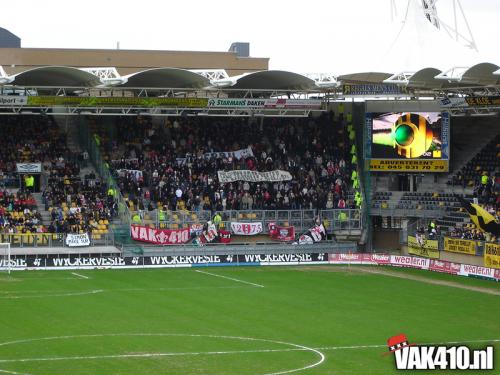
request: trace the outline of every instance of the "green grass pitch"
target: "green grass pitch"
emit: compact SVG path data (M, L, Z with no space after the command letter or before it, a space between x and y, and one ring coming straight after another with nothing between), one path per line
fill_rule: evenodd
M474 347L482 347L491 342L495 347L495 369L500 368L499 357L500 340L500 296L446 286L356 271L355 267L318 266L314 267L239 267L172 269L14 272L10 275L0 273L0 374L60 375L225 374L249 375L294 373L301 374L396 374L393 355L383 355L387 350L386 339L403 332L411 343L437 343L459 341ZM408 274L500 291L500 283L462 278L422 271L402 270Z

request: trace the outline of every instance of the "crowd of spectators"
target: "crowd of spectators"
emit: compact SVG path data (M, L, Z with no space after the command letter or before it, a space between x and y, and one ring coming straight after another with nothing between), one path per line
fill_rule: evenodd
M61 171L51 171L51 175L47 187L43 193L42 198L45 205L50 212L51 221L47 231L53 233L84 233L102 229L103 222L107 223L115 216L117 208L114 198L114 192L109 194L107 188L95 174L91 173L85 176L82 180L76 172L78 168L76 164L68 163L64 169L65 171L73 169L73 173L69 174L65 174Z
M96 125L97 136L117 180L120 189L127 199L140 209L209 210L213 211L255 209L315 209L356 208L355 201L348 195L352 188L351 177L352 169L349 139L345 120L328 113L316 118L278 118L268 119L242 118L212 119L196 117L182 117L155 124L150 118L119 117L112 138ZM254 182L240 181L229 183L220 183L216 172L230 170L272 171L277 170L289 171L293 180L276 182ZM220 154L250 148L252 153L240 158L233 154Z
M485 241L492 242L492 236L477 229L465 228L460 227L456 227L449 232L449 236L453 238L467 239L472 240Z
M2 187L0 194L0 233L33 233L37 232L62 233L77 233L103 229L101 224L110 220L116 212L116 205L113 198L108 199L107 189L93 173L82 181L80 177L80 166L78 155L68 148L66 136L59 128L53 117L49 116L3 116L1 120L2 134L0 141L0 183ZM19 163L41 163L43 178L37 176L37 184L33 187L33 175L18 175L15 165ZM50 221L43 225L41 213L36 210L37 204L32 193L43 189L42 199L45 209L50 211ZM20 190L5 190L6 181Z
M36 207L36 202L30 193L21 190L15 193L10 192L5 189L0 191L0 233L10 234L23 233L38 233L45 232L46 228L42 224L42 218Z
M65 136L59 132L58 127L51 116L2 116L1 122L2 134L0 141L0 172L6 175L16 172L16 163L21 162L35 162L50 163L62 155L66 155L68 151Z

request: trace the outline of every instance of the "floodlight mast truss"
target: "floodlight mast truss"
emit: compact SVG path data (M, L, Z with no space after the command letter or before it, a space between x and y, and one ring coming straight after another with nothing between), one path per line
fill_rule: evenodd
M466 16L461 4L460 0L452 0L453 12L453 27L439 17L436 7L437 0L422 0L422 6L425 16L429 21L433 25L437 28L444 31L453 39L471 49L478 51L477 46ZM466 32L461 32L459 29L459 18L465 25ZM458 8L460 15L457 11Z

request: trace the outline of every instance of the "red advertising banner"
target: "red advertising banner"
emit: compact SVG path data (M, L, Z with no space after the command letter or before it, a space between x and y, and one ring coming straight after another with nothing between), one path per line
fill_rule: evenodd
M161 245L167 245L182 244L188 242L190 237L189 228L181 229L177 230L157 229L153 229L148 227L135 225L131 225L131 236L133 240L151 243Z
M364 256L369 254L353 253L352 254L346 253L343 253L339 254L329 254L329 263L346 264L350 263L355 264L362 264L364 259Z
M386 254L355 253L344 253L340 254L329 254L329 263L334 264L357 264L380 265L387 265L391 264L390 260L390 255Z
M270 223L268 224L269 230L269 235L271 239L281 241L293 241L295 238L295 231L293 226L289 227L284 227L276 225L276 223Z
M381 265L389 265L391 262L391 256L388 254L370 254L371 261L374 263Z
M500 269L495 269L494 275L495 279L500 280Z
M446 261L436 260L430 260L429 270L433 271L446 273L451 274L458 274L460 270L460 264L450 262Z

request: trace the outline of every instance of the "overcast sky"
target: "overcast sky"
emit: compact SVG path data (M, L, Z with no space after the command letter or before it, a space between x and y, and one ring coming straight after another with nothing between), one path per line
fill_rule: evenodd
M380 70L380 61L390 62L397 59L393 52L388 53L402 25L408 0L394 0L398 17L391 18L391 0L308 0L304 1L278 0L255 0L251 1L225 0L156 1L150 0L135 1L88 0L80 2L64 0L24 0L11 2L3 6L0 25L22 38L22 47L53 48L93 48L114 49L119 41L122 49L227 51L232 41L250 42L252 57L270 57L270 69L284 69L301 73L314 72L343 73ZM479 50L481 60L500 64L500 46L498 42L500 14L500 0L460 0ZM439 15L453 24L453 0L439 0L437 4ZM445 52L455 65L462 65L460 49L453 53Z

